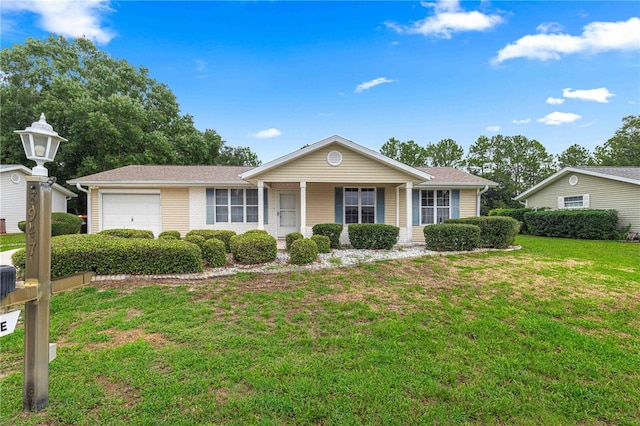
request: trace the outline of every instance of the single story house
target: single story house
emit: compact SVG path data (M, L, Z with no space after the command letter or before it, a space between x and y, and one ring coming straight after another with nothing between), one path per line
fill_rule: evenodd
M320 223L340 223L346 226L341 240L348 242L347 225L358 223L384 223L401 227L399 242L424 241L422 230L425 225L442 222L447 218L478 216L481 194L496 183L453 168L413 168L339 136L333 136L257 167L215 166L152 166L132 165L68 181L88 193L88 233L113 228L151 229L156 235L165 230L177 230L184 234L192 229L227 229L241 233L251 229L264 229L278 239L289 233L298 232L310 237L313 225Z
M0 217L4 222L6 233L14 233L21 232L18 226L18 222L26 220L26 194L27 188L25 182L25 177L31 175L31 170L23 165L12 165L2 164L0 168ZM77 195L58 184L54 184L52 194L52 212L67 212L67 201L72 197L77 197Z
M548 207L554 209L579 209L583 208L598 209L617 209L620 227L630 226L632 232L640 232L640 167L603 167L581 166L579 167L566 167L516 197L516 200L524 201L527 207Z

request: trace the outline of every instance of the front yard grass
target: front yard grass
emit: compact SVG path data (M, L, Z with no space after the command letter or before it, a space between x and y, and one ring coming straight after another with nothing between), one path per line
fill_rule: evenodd
M522 250L385 261L350 268L262 275L249 273L201 282L131 280L99 283L52 297L51 340L58 343L58 357L50 365L50 407L38 413L22 413L23 326L0 341L0 424L40 424L386 424L640 424L640 244L613 242L566 240L518 236Z
M17 249L25 247L26 234L21 232L20 233L6 234L0 235L0 251L4 251Z

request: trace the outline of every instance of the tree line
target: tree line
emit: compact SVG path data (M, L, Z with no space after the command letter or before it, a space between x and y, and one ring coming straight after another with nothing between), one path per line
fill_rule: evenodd
M212 165L261 165L257 155L247 147L232 147L213 129L197 130L191 115L181 113L175 96L168 86L151 78L148 69L131 65L100 50L89 39L81 38L70 40L52 35L45 39L28 39L23 43L0 50L0 164L30 164L14 131L30 125L44 112L56 131L69 140L59 152L54 162L46 165L61 184L71 179L131 164ZM522 136L481 136L470 148L466 156L462 147L455 140L447 139L421 146L412 140L403 142L391 137L381 148L382 154L412 166L449 166L459 168L500 183L500 188L489 191L483 199L483 212L495 207L517 206L512 197L552 174L560 167L583 165L627 165L640 166L640 116L623 117L623 126L606 142L592 153L578 145L573 145L556 157L549 154L541 143ZM76 204L70 203L70 209L80 213L87 207L82 192Z
M411 140L403 142L393 137L383 144L379 151L384 155L413 167L455 167L499 183L499 187L488 191L482 199L482 212L486 214L490 209L520 206L514 197L564 167L581 166L640 166L640 115L623 117L621 126L611 138L592 152L577 144L571 145L559 155L551 155L541 143L521 135L512 136L496 135L491 137L481 136L471 145L466 156L462 147L452 139L444 139L436 143L429 143L424 147Z
M247 147L230 147L214 129L197 130L191 115L181 113L175 96L167 86L151 78L148 69L141 67L137 68L98 49L90 40L83 38L72 40L52 35L43 40L30 38L23 44L17 44L0 50L0 101L2 126L0 130L0 160L2 164L29 164L19 140L13 131L31 125L44 111L48 121L60 135L69 140L57 154L55 162L47 164L51 176L56 176L59 182L131 164L184 165L260 165L259 158ZM70 205L70 209L80 213L86 208L83 197L76 205Z

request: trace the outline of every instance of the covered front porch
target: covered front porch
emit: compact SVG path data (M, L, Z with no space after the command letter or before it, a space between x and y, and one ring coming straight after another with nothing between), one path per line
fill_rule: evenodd
M259 179L256 183L258 190L258 219L257 228L265 230L280 240L292 232L299 232L306 237L311 236L313 226L320 223L339 223L345 225L341 239L344 244L348 242L347 226L356 223L381 223L398 226L400 230L399 243L409 243L413 241L413 202L412 191L414 182L373 184L369 183L340 182L334 183L301 181L293 182L266 182Z

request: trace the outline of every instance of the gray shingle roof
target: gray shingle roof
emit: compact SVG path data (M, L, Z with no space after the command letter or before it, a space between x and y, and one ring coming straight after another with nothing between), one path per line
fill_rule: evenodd
M486 185L493 186L497 186L498 184L492 181L466 172L452 167L416 167L416 168L433 176L433 179L421 185L422 186L452 185L473 186L482 186Z
M131 165L90 175L68 181L68 183L95 184L118 183L142 183L165 184L206 184L217 183L247 185L248 183L240 178L240 174L254 168L243 166L184 166L162 165Z
M640 167L611 167L589 166L577 166L573 168L597 173L620 177L625 178L632 179L640 181Z

